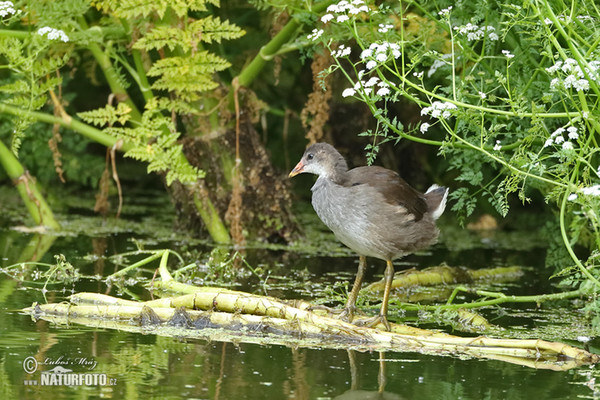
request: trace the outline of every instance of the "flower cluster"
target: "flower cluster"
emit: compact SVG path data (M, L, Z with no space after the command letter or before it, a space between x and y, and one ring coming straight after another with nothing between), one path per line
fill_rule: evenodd
M37 34L41 36L45 36L50 40L60 40L64 42L68 42L70 38L66 35L64 31L56 29L49 27L43 27L43 28L38 29Z
M370 70L376 67L378 63L383 63L387 61L391 55L395 59L399 58L401 54L400 50L400 46L396 43L383 42L382 44L377 43L373 43L366 49L361 52L360 57L363 62L367 61L366 62L366 68Z
M560 144L564 150L570 150L574 148L573 144L570 140L577 140L579 136L578 129L575 127L571 126L567 128L561 127L555 130L546 141L543 147L545 148L550 146L553 144ZM567 131L567 139L562 135Z
M600 185L596 184L598 185L594 185L589 187L587 187L582 188L578 191L585 195L600 197Z
M362 90L365 95L370 95L376 88L375 94L379 96L384 97L390 94L389 84L384 81L380 81L379 77L372 77L365 81L360 80L355 83L354 87L345 89L342 93L342 97L348 97L353 95ZM365 71L359 71L359 80L363 77Z
M600 197L600 185L597 184L592 186L586 187L584 187L578 190L578 193L580 193L584 195L591 196ZM577 193L571 193L568 197L569 202L570 201L575 201L578 197Z
M351 16L355 16L362 12L368 12L369 10L368 6L365 5L363 0L353 0L349 1L343 0L335 4L330 5L327 9L327 13L321 17L321 21L324 23L334 20L339 23L349 20Z
M313 41L317 40L324 32L324 30L323 29L317 30L319 29L313 29L311 34L307 35L307 38L312 40Z
M387 33L389 30L394 28L394 25L388 24L379 24L378 32L383 33Z
M435 118L439 118L441 117L445 119L451 116L450 110L454 110L458 107L454 104L449 102L434 101L430 107L426 107L421 110L421 115L430 115Z
M557 61L553 66L546 68L547 72L552 75L556 74L560 71L568 76L562 80L559 77L552 79L550 85L553 90L559 87L567 89L573 88L577 91L584 91L589 90L589 82L586 75L593 81L600 82L600 61L596 60L589 62L587 67L583 70L575 60L571 58L568 58L563 61Z
M494 41L498 41L499 37L495 32L495 28L492 26L484 26L480 27L477 25L470 23L465 24L467 25L454 27L454 29L459 33L467 36L467 40L470 41L480 40L487 35L488 39Z
M335 58L337 58L349 56L351 53L351 48L346 46L342 44L342 45L339 46L337 50L335 50L330 54Z
M14 4L10 1L1 1L0 4L0 17L3 17L11 15L16 13L16 11L14 7Z
M514 58L514 54L513 54L508 50L502 50L503 55L508 59L510 59Z

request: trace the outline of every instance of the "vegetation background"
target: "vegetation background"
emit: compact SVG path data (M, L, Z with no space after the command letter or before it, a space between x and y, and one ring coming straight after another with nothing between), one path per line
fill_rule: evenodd
M499 1L446 2L442 1L370 2L357 1L235 1L45 0L0 2L0 117L0 182L16 185L35 223L60 230L53 211L60 210L60 196L85 194L96 197L95 211L106 216L118 216L129 185L160 183L168 191L180 215L182 229L242 248L247 241L287 242L302 234L294 218L289 184L283 179L309 141L329 141L348 154L353 165L376 162L397 170L420 190L433 181L452 187L451 210L462 224L491 212L506 230L517 224L531 226L548 239L547 268L562 279L565 288L579 289L590 297L584 309L598 323L599 188L598 147L600 80L600 10L595 2L532 1L516 4ZM145 177L146 173L156 173L160 180Z

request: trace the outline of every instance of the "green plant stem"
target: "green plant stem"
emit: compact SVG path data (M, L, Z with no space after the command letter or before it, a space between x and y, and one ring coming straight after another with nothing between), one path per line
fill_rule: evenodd
M292 18L266 45L262 47L254 58L243 70L237 77L239 85L243 87L249 86L264 67L269 60L270 62L273 58L293 37L302 24L298 19ZM326 8L335 1L325 1L315 5L310 11L317 14L326 9Z
M24 110L14 106L2 103L0 103L0 114L5 113L17 116L25 116L40 122L51 124L58 124L74 131L89 139L108 147L114 146L117 142L117 139L103 132L103 131L86 124L72 117L68 116L68 118L56 116L37 111ZM130 143L124 142L121 147L121 150L126 151L133 147Z
M563 199L562 199L559 218L561 235L565 246L570 256L577 266L578 268L589 280L593 282L596 287L600 288L600 281L597 280L581 262L573 250L566 231L565 220L565 214L567 201L569 194L567 190L563 195Z
M154 252L149 256L127 267L112 274L107 277L107 279L113 279L121 276L131 271L147 264L157 259L162 257L170 251L167 250L160 250Z
M453 300L456 296L458 292L465 292L488 298L489 299L467 303L453 304L449 303L442 305L424 305L405 303L400 303L402 309L411 311L424 310L432 311L439 310L446 310L469 309L477 308L507 303L541 303L547 301L553 301L574 298L586 295L586 292L579 290L550 294L523 296L508 296L503 293L469 289L465 287L460 286L455 288L450 297L449 301Z
M17 189L31 216L37 225L42 225L54 230L59 230L60 226L54 217L52 211L43 196L37 184L34 180L25 170L14 155L5 145L1 140L0 142L0 162L7 174L13 181Z
M100 66L112 92L116 96L118 100L126 103L131 109L131 118L136 121L141 121L141 113L126 91L121 84L117 72L112 64L109 56L105 50L104 52L96 42L89 42L88 48ZM83 16L77 20L83 29L88 29L88 24Z
M218 243L227 244L231 242L228 230L223 223L216 209L210 200L206 195L201 196L199 193L193 193L193 200L197 210L205 225L212 239Z

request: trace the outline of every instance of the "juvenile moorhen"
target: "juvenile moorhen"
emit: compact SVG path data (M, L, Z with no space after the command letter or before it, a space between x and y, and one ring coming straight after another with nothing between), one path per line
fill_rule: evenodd
M333 232L340 241L359 254L359 264L356 279L347 301L343 314L344 319L352 321L356 302L366 268L366 256L375 257L386 261L384 294L379 316L368 322L368 326L375 326L381 321L389 331L390 327L387 318L388 303L394 274L393 260L428 246L436 242L439 232L435 222L444 211L448 192L447 188L432 185L424 195L410 186L395 172L378 166L364 166L349 170L346 161L334 147L325 143L316 143L307 148L302 158L290 173L290 177L303 173L311 173L319 176L312 188L312 205L319 217Z

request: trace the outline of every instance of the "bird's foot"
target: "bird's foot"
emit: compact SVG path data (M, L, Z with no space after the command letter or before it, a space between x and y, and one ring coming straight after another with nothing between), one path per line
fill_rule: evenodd
M345 322L352 323L356 309L356 307L354 306L346 306L337 317L339 319Z
M358 326L362 326L372 328L383 328L387 331L391 331L391 327L385 315L378 315L378 316L371 318L358 320L353 323Z

